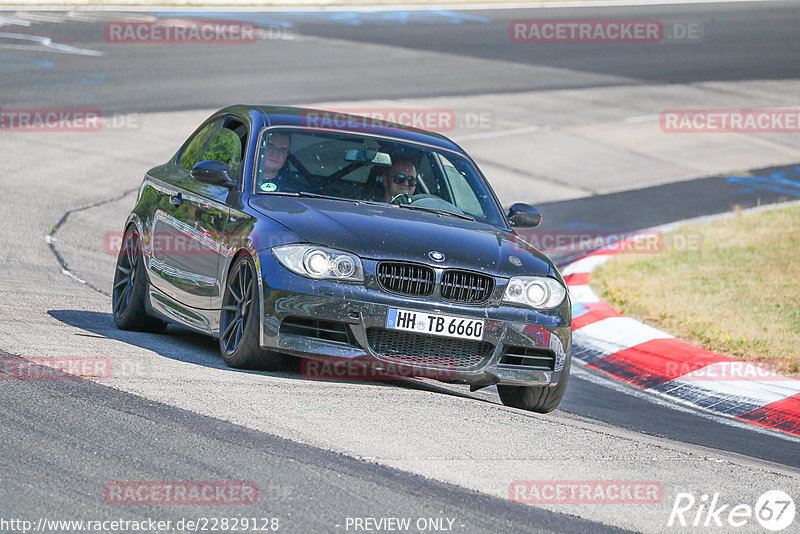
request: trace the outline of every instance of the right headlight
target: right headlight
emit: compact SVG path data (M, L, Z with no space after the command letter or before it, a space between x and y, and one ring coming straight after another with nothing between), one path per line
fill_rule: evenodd
M539 309L550 309L559 306L564 300L566 296L566 288L557 280L552 278L539 276L517 276L510 279L504 294L503 300L507 302L524 305Z

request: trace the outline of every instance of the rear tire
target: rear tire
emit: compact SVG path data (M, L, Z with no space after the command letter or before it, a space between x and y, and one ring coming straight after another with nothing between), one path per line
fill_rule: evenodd
M281 365L284 355L262 349L260 345L260 320L259 289L254 262L249 255L241 255L235 259L231 266L223 298L223 306L220 316L220 351L226 364L235 368L277 370Z
M540 413L549 413L557 408L564 396L569 376L571 364L571 356L566 362L562 371L561 378L556 386L520 386L498 385L497 389L501 400L504 405Z
M119 253L115 271L114 284L112 292L112 313L116 326L122 330L157 333L162 333L166 328L166 322L148 315L145 303L148 294L149 284L140 246L141 241L137 230L133 227L129 227L124 234L122 247Z

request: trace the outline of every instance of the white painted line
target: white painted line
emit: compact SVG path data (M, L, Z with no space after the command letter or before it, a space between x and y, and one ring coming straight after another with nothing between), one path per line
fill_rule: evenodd
M82 284L86 284L86 281L76 276L69 271L65 269L62 268L62 274L63 274L74 279Z
M573 304L580 303L592 303L599 302L599 298L594 293L588 285L576 285L572 286L568 286L571 300Z
M627 317L611 317L606 318L573 331L573 343L587 346L604 354L610 355L655 339L672 339L673 336L646 325Z
M27 27L31 25L30 21L19 19L3 17L0 17L0 27L6 25L23 26Z
M579 273L590 273L597 267L608 261L611 256L609 255L591 255L570 264L560 271L563 276Z
M16 15L26 19L32 22L57 23L63 22L66 18L64 14L58 13L46 13L19 13Z
M632 123L649 122L659 120L659 115L646 115L644 116L639 116L631 117L624 119L624 123Z
M702 380L703 372L709 372L704 368L664 383L659 388L666 393L674 387L680 387L684 385L703 390L708 391L710 396L725 399L746 399L759 406L763 406L793 396L800 392L800 381L790 380ZM709 368L720 364L712 364Z
M49 51L79 55L92 56L102 56L105 52L74 47L67 45L54 42L51 38L42 36L12 33L0 32L0 38L16 39L36 43L33 45L0 44L0 48L11 49L39 51Z

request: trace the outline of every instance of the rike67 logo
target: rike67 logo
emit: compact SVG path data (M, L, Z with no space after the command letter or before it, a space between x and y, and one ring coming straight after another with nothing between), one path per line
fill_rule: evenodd
M769 490L756 499L755 505L725 503L717 492L712 495L704 494L697 499L692 493L677 493L667 524L668 527L704 527L729 532L733 528L737 528L752 524L754 519L760 526L769 531L779 532L793 525L796 513L795 504L791 496L780 490Z

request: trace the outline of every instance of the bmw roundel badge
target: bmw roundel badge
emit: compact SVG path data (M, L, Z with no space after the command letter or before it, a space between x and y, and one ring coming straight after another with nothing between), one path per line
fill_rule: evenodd
M428 254L431 260L441 263L445 260L445 256L441 252L435 251L430 251Z

